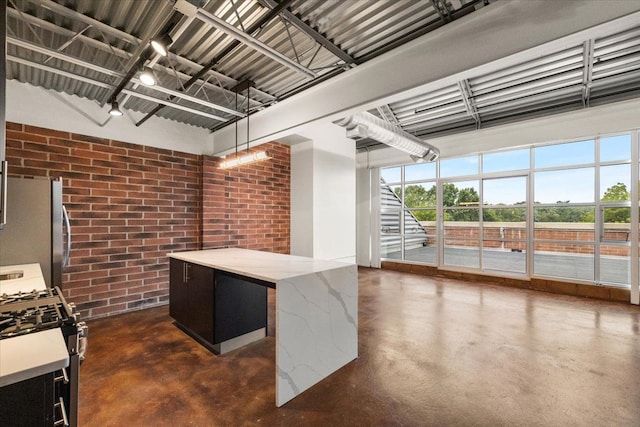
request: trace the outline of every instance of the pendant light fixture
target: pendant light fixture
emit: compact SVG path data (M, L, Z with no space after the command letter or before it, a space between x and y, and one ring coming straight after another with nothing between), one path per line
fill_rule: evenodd
M238 92L246 88L247 93L246 94L247 105L246 116L247 123L246 134L246 150L244 154L238 153L238 118L236 117L234 122L235 128L235 153L234 157L225 160L218 166L222 169L227 169L269 159L272 159L265 151L251 152L249 151L250 145L250 113L249 109L250 105L250 89L253 85L253 82L247 80L240 83L234 88L235 94L235 109L238 110Z

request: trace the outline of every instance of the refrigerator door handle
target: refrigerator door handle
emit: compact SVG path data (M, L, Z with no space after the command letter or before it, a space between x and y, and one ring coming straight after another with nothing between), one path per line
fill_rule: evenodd
M6 224L7 218L7 185L8 165L8 161L0 161L0 229Z
M63 204L62 209L64 223L66 230L66 245L65 252L63 256L63 260L62 267L63 269L68 266L70 254L71 244L71 239L72 235L71 230L69 218L66 208Z

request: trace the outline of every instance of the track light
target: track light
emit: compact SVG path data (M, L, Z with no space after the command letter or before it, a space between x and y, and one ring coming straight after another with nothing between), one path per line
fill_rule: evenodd
M173 42L171 37L167 32L161 36L154 38L151 42L152 47L159 55L163 56L167 56L168 52L168 48Z
M152 70L148 67L145 67L141 73L139 77L139 79L144 85L148 86L152 86L156 84L157 82Z
M112 101L111 104L111 108L109 112L110 115L118 117L123 115L122 111L119 108L118 102L116 101Z

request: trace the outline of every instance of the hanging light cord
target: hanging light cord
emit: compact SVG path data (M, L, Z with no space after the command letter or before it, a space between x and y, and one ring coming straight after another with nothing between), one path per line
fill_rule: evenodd
M248 153L249 151L249 119L250 113L249 109L250 103L250 85L248 85L247 90L247 147L246 149Z
M238 119L236 115L235 120L235 151L236 159L238 156ZM236 89L235 98L235 109L237 112L238 106L238 93Z

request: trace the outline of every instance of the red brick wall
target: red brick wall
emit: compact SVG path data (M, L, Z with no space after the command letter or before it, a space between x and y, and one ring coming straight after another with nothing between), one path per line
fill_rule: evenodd
M11 123L7 123L7 157L10 175L63 177L63 200L68 210L73 231L70 262L63 276L64 296L76 304L85 318L101 316L158 305L168 301L168 269L166 252L199 249L201 242L201 156Z
M564 228L562 223L545 223L536 225L535 234L535 239L552 240L562 240L570 242L593 242L595 235L593 224L585 224L583 228L575 228L575 224ZM519 250L526 250L526 228L522 226L507 227L485 226L483 248L499 248ZM466 246L477 247L479 243L479 225L453 225L445 223L445 246ZM581 254L594 254L594 246L568 243L543 242L537 241L535 245L535 251L563 252ZM621 242L629 240L629 225L619 224L613 224L619 228L611 228L605 229L604 238L608 240ZM630 252L629 248L623 246L601 245L601 255L629 256ZM436 244L434 236L436 232L435 226L423 225L426 232L432 235L426 239L428 245ZM499 234L502 227L504 238ZM549 224L546 228L544 224Z
M219 169L222 159L207 157L203 160L203 248L237 247L290 254L290 147L276 143L269 143L259 146L259 151L266 150L272 159L230 169Z
M218 169L219 159L12 123L7 123L7 156L11 176L46 176L63 178L63 200L69 212L73 233L70 263L63 276L63 286L66 299L77 304L84 318L104 316L158 305L168 302L168 269L167 252L226 246L264 250L283 253L290 253L290 147L275 143L261 145L274 158L263 162L227 170Z

